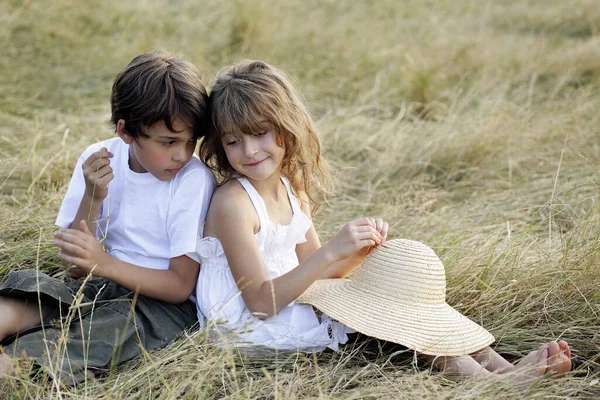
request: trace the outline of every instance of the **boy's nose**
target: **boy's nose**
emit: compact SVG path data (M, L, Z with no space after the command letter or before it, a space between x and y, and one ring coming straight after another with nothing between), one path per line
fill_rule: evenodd
M186 148L184 147L175 149L172 155L172 160L178 162L182 162L186 160L187 155Z

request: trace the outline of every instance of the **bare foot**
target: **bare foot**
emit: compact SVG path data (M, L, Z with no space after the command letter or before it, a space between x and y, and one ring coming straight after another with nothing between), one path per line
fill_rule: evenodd
M570 347L566 341L565 341L562 340L558 342L559 346L564 353L570 360L571 356L571 351Z
M12 358L6 354L4 353L0 353L0 377L13 376L14 374L14 362Z
M544 376L548 368L548 360L550 353L549 346L553 343L557 346L556 342L550 342L542 346L537 350L530 353L521 359L515 366L514 370L507 375L511 375L508 379L516 383L519 382L529 382Z
M566 341L560 341L555 345L549 346L548 370L551 374L551 378L556 378L564 376L568 372L570 371L572 366L571 361L571 351L569 346ZM556 343L555 341L550 343Z

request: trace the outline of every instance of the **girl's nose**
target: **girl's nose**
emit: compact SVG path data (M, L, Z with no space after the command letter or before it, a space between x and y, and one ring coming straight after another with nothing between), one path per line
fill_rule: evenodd
M251 158L258 153L258 147L255 141L251 138L247 138L245 142L245 153L246 157Z

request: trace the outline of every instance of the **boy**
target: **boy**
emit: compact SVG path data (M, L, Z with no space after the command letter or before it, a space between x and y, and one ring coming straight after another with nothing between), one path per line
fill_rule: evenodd
M69 281L63 282L34 270L16 271L0 286L0 336L6 354L0 354L0 372L9 373L13 363L9 356L24 354L41 365L51 365L60 372L60 379L75 382L83 380L86 373L105 369L139 355L142 347L149 350L164 346L196 322L195 306L189 299L197 279L199 264L185 254L194 253L199 229L201 233L214 185L212 174L193 154L197 139L205 134L207 95L196 68L191 64L164 51L153 51L136 57L115 79L111 96L112 120L118 137L90 146L79 159L56 221L61 230L55 233L60 258L79 276L91 274L95 277L83 282ZM68 338L61 338L61 327L68 327Z

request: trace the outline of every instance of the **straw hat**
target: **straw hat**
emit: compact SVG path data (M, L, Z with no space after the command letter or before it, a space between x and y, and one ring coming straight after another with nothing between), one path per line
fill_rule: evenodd
M310 304L336 320L363 334L384 340L398 343L423 354L442 356L459 356L475 352L491 344L495 339L490 333L461 314L445 302L446 284L444 266L432 249L419 242L402 239L395 239L375 248L348 279L325 279L316 281L298 298L297 302Z

